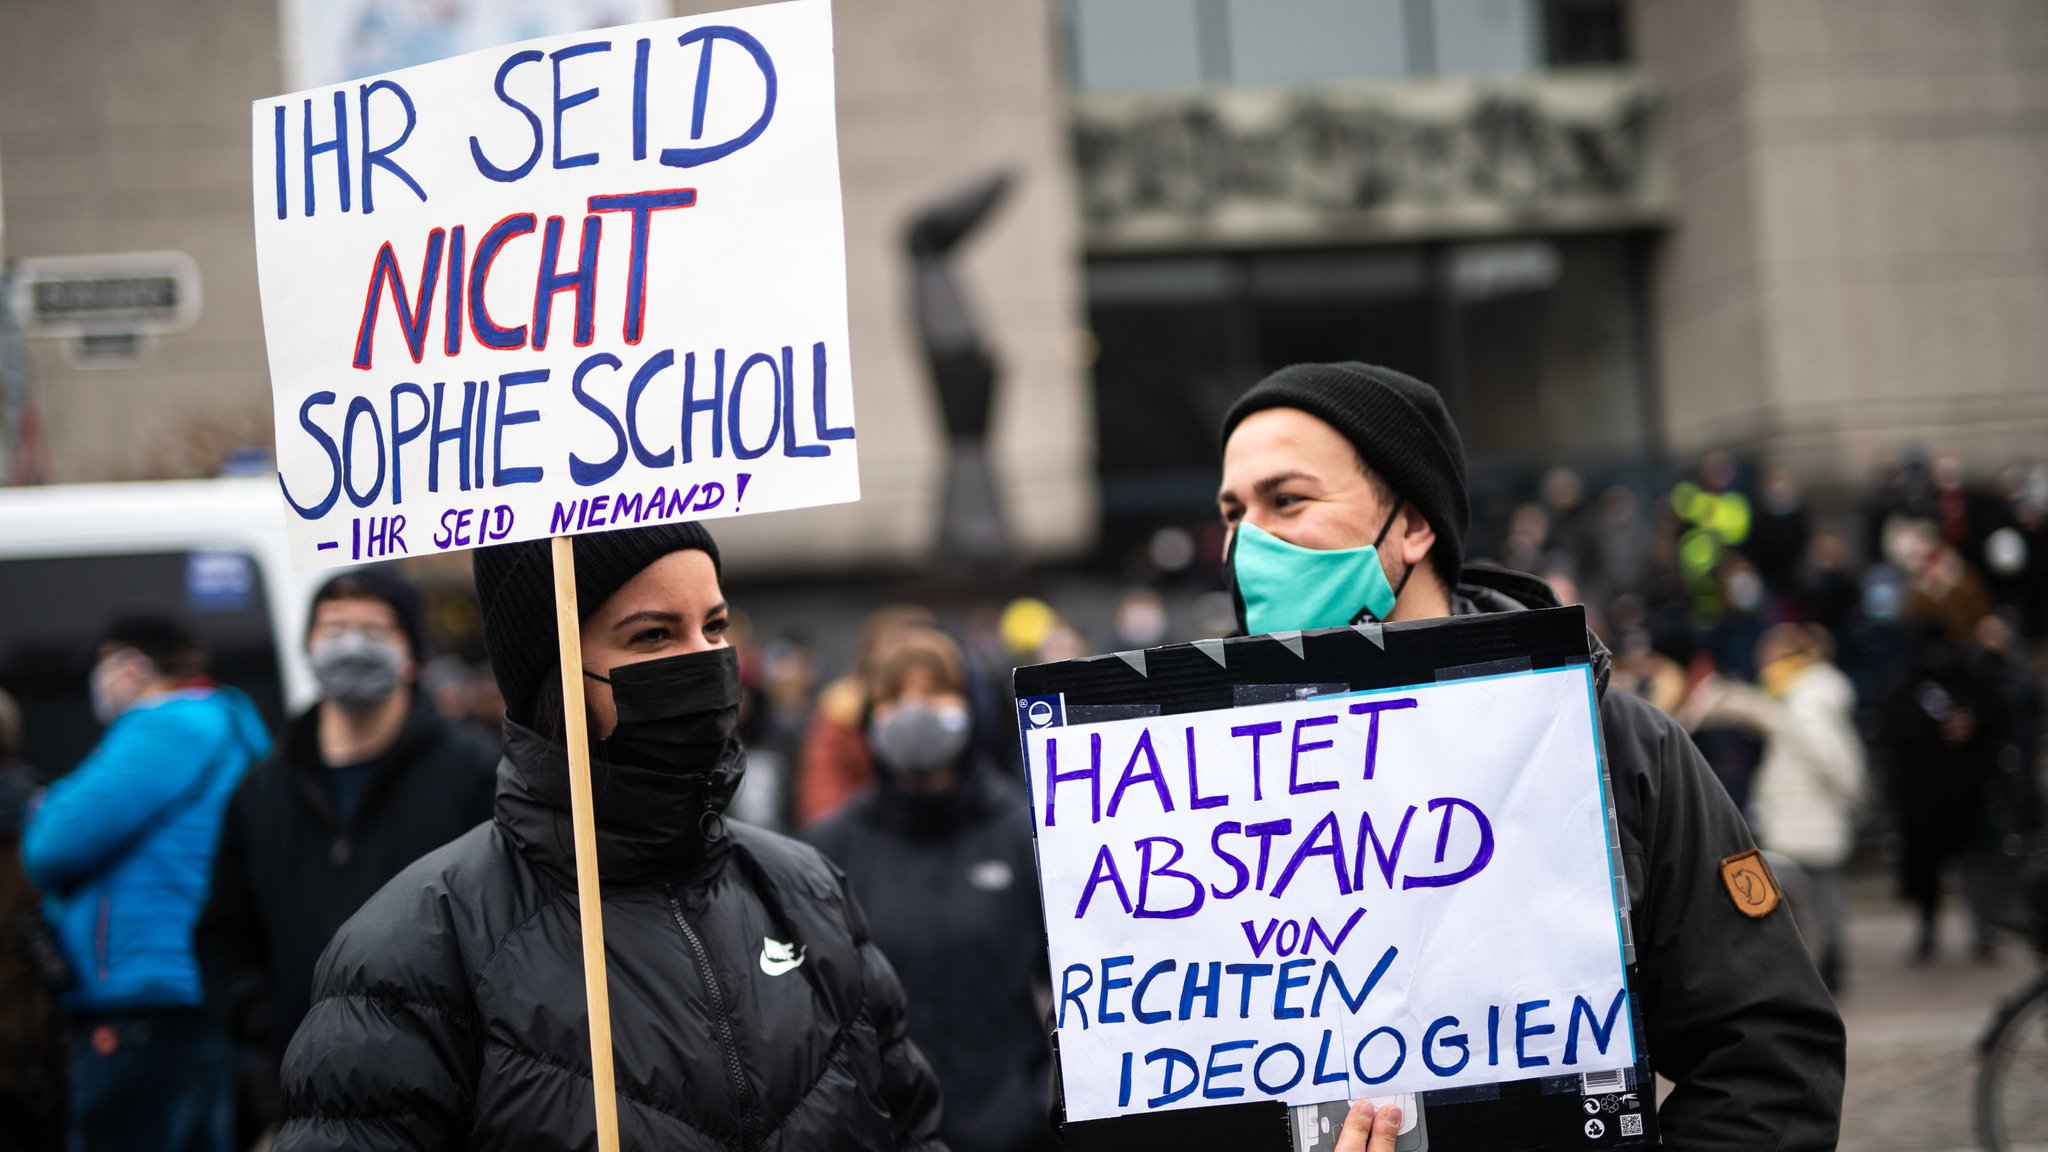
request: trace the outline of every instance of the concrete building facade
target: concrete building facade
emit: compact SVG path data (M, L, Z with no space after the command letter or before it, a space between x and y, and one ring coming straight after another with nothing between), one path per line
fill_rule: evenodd
M1642 66L1662 88L1675 162L1675 222L1662 241L1655 276L1661 400L1670 448L1680 454L1717 446L1748 450L1822 483L1857 482L1881 452L1906 444L1953 449L1980 473L2044 455L2048 442L2048 8L2029 0L1640 0L1631 8Z
M1014 192L962 255L963 277L1002 365L990 435L999 497L1020 559L1067 558L1086 546L1093 528L1092 436L1081 347L1072 183L1063 126L1056 23L1043 2L961 7L914 0L840 0L834 14L850 309L863 493L860 503L722 523L736 570L790 572L916 564L934 554L947 444L913 329L903 231L916 208L993 169L1013 172ZM185 251L199 264L205 307L191 329L155 338L133 362L83 367L64 340L31 340L35 397L51 482L76 482L212 475L235 448L270 444L271 406L252 239L248 104L284 91L279 0L202 0L170 6L127 0L23 0L0 7L0 153L6 160L7 257L20 258L153 250ZM682 1L675 14L732 8L742 0Z

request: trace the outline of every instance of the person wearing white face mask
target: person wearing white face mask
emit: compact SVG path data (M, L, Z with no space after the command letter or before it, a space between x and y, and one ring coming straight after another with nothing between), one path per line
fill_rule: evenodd
M866 744L878 768L875 786L806 836L847 873L849 885L867 912L871 932L900 975L910 1002L910 1035L930 1061L945 1094L940 1134L955 1152L1024 1152L1050 1148L1050 1057L1037 990L1048 987L1027 800L1019 786L976 758L970 749L973 725L964 657L951 637L928 626L897 631L877 652L867 680Z
M262 720L245 695L204 678L204 652L184 625L163 616L135 616L116 621L104 635L89 683L95 711L108 728L87 759L51 786L23 827L20 858L29 877L47 896L45 912L57 934L70 976L60 998L73 1031L67 1128L72 1149L228 1149L232 1091L232 1050L206 1018L190 933L203 901L223 810L245 770L269 745Z
M496 751L466 729L446 722L416 685L420 654L418 593L402 579L367 568L333 577L316 593L308 623L306 648L323 697L282 731L274 755L251 771L237 790L224 822L208 901L194 937L211 1012L252 1058L245 1074L244 1125L257 1130L279 1119L278 1074L286 1045L308 1009L315 962L336 929L387 881L414 860L489 818L495 783Z

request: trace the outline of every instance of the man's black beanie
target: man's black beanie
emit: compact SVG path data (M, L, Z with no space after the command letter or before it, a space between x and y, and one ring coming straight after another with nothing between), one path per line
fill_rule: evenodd
M314 595L307 623L309 636L320 605L331 600L366 599L382 602L393 610L415 663L425 660L422 624L422 604L419 592L411 583L387 571L374 568L366 568L342 572L325 582Z
M537 690L559 661L551 541L539 539L481 548L473 553L473 570L488 658L510 714L523 723ZM708 554L716 570L720 568L720 556L711 534L698 522L681 522L574 536L578 616L585 619L622 586L653 562L674 551L695 550Z
M1462 568L1462 543L1470 522L1464 451L1461 438L1436 388L1397 371L1357 362L1291 365L1276 371L1247 390L1224 415L1220 440L1226 447L1232 431L1251 413L1280 406L1302 410L1329 424L1352 443L1361 460L1422 514L1437 534L1430 558L1448 589L1456 587Z

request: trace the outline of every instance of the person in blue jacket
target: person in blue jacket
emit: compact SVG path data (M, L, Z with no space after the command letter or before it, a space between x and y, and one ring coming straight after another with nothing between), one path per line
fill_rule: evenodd
M116 621L104 634L91 678L92 703L106 734L83 762L51 786L24 826L20 851L24 868L46 897L45 915L54 926L72 972L61 999L73 1031L68 1146L76 1152L104 1149L226 1152L231 1138L234 1061L231 1046L207 1020L191 936L206 896L224 808L248 765L268 750L266 726L245 695L203 679L204 653L187 629L166 617L134 616Z

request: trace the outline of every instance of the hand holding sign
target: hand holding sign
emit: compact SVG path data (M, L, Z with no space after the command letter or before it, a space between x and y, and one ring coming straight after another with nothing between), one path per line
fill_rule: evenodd
M1353 1102L1333 1152L1395 1152L1403 1113L1397 1105L1376 1108L1369 1099L1361 1099Z

